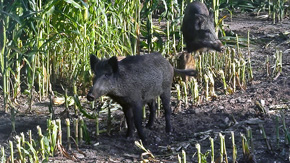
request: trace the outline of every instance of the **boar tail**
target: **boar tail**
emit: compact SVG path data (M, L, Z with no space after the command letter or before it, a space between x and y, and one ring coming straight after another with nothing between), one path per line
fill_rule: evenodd
M182 75L193 76L197 76L198 72L196 70L192 69L178 69L174 68L174 73L178 75Z

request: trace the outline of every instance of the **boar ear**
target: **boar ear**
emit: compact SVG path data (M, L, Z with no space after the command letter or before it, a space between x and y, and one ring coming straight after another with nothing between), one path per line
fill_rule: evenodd
M195 14L195 19L194 26L195 30L200 30L203 23L204 23L205 19L204 15L200 14Z
M91 71L92 69L95 73L95 66L98 61L99 63L99 60L95 55L91 54L90 57L90 61Z
M214 14L213 9L210 8L209 13L209 17L212 21L214 18Z
M108 63L112 68L114 73L117 72L118 68L118 61L116 56L111 57L108 61Z

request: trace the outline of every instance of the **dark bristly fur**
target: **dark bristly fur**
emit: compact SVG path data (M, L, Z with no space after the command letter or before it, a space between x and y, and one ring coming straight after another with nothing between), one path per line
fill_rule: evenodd
M156 97L160 96L165 113L166 127L166 133L171 131L170 119L171 111L170 104L171 88L174 72L189 75L196 75L195 70L184 70L174 69L168 61L159 53L134 56L130 56L118 61L116 57L113 57L107 60L98 60L94 54L90 56L91 67L95 74L94 83L87 96L88 100L91 101L103 95L107 95L122 106L126 119L128 125L127 136L132 136L134 129L134 124L137 129L139 137L144 141L145 137L142 128L142 107L146 104L148 104L150 111L149 120L146 127L152 127L154 121L156 109Z
M193 1L195 2L190 3L186 8L181 29L184 37L184 40L186 44L186 48L188 52L199 51L203 51L209 49L215 50L220 52L224 50L224 47L221 42L217 37L215 33L215 29L213 20L212 11L210 14L205 4L202 3L198 1Z

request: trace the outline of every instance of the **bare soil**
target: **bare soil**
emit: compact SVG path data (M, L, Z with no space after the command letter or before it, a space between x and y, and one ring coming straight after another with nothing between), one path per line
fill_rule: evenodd
M147 136L147 144L144 146L151 151L155 157L155 162L177 162L177 154L181 154L183 148L186 152L188 162L197 162L195 143L201 144L201 152L205 154L210 148L209 136L215 139L215 158L219 157L220 146L219 137L219 133L225 134L227 152L230 163L232 158L231 131L234 131L238 154L238 162L252 162L243 158L240 132L246 135L246 128L252 128L253 144L252 154L255 158L256 162L273 163L289 162L289 144L287 146L280 117L280 148L277 148L276 133L276 116L280 116L280 109L285 113L286 124L289 130L290 119L289 115L290 97L290 37L282 37L281 33L290 32L290 22L287 18L274 26L271 21L246 14L237 14L231 21L227 20L226 23L230 27L226 30L231 30L242 37L247 37L247 31L250 30L252 63L254 74L254 79L248 86L246 90L237 90L233 95L220 95L217 99L197 105L190 104L186 107L182 104L181 110L171 116L173 131L170 135L165 132L165 121L163 116L157 118L152 130L144 129ZM141 161L141 154L144 152L135 146L134 142L138 137L127 139L125 136L124 119L122 111L119 109L113 112L112 128L110 136L104 132L98 137L95 136L95 123L93 120L85 119L91 138L91 143L80 145L79 148L85 155L77 151L75 145L72 146L72 151L69 152L76 155L77 160L70 160L58 154L54 157L50 158L50 162L137 162ZM40 125L42 129L46 129L46 121L49 116L48 108L49 100L39 101L35 99L32 114L25 113L28 107L28 98L24 96L18 100L16 120L16 133L26 132L31 129L36 140L37 138L36 126ZM276 80L267 77L265 65L266 55L270 56L271 65L275 64L273 55L276 50L282 50L283 54L283 71ZM3 97L0 96L1 105L0 122L0 145L5 146L8 150L8 140L12 139L10 114L3 113ZM63 123L63 132L65 138L66 134L64 120L65 116L61 114L65 108L62 104L61 106L54 106L57 118L61 118ZM100 114L100 129L103 130L107 128L106 118L106 113ZM259 124L263 125L269 142L272 149L268 149L260 129ZM264 107L267 113L262 113L257 105L257 101L261 103L261 100L265 102ZM176 95L173 91L172 96L172 109L176 108ZM74 113L73 108L71 108L69 117L74 118ZM64 138L64 146L66 147L66 139ZM86 103L85 107L90 107Z

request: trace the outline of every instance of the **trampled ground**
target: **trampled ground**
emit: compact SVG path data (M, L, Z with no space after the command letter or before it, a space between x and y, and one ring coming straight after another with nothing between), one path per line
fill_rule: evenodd
M215 139L215 157L218 158L220 145L218 133L222 133L226 138L227 150L230 163L232 159L231 131L234 131L238 152L238 160L242 161L241 133L246 134L246 128L251 127L253 135L253 154L257 162L271 163L276 162L289 162L289 148L285 144L284 132L280 126L280 149L277 150L275 121L276 115L280 115L278 107L282 107L285 112L286 122L289 131L290 117L289 118L290 95L290 37L282 37L281 33L289 32L290 26L289 18L273 26L271 21L246 14L241 14L233 17L232 22L226 21L232 31L246 38L248 29L252 40L251 50L252 62L254 73L254 79L245 91L239 90L231 95L223 95L214 100L209 102L205 102L200 105L190 105L187 107L182 106L180 111L172 115L171 119L172 121L173 131L169 136L165 131L165 122L163 117L158 117L152 130L144 129L147 136L148 143L145 147L151 151L155 157L155 161L170 162L177 162L177 154L180 154L182 148L187 152L187 162L197 162L197 158L195 144L200 143L203 154L210 148L209 136ZM74 144L72 153L76 154L77 160L70 160L64 157L59 156L51 158L51 162L136 162L141 160L141 155L143 151L137 148L134 144L134 139L125 139L125 132L126 130L121 122L124 121L122 111L118 110L113 112L114 116L112 123L113 127L110 135L103 133L97 138L92 134L95 130L95 122L91 120L85 120L91 135L91 144L87 145L80 145L80 150L85 153L85 156L76 150ZM16 118L16 133L26 132L31 128L37 140L36 127L39 124L44 130L46 127L46 120L49 116L48 107L48 100L39 102L35 101L32 114L25 114L24 111L28 108L26 97L22 97L17 108L19 112ZM266 76L265 60L267 55L270 55L271 66L274 60L273 55L276 50L283 50L283 71L279 77L274 81ZM7 142L12 139L11 134L11 123L9 114L4 114L0 108L0 145L7 147ZM266 134L271 146L272 150L268 150L264 139L260 129L259 124L263 124ZM265 100L266 115L260 112L256 102L260 102ZM59 114L64 110L64 106L55 106L55 111L64 123L64 117ZM100 116L101 123L100 129L106 129L106 115L105 113ZM172 110L176 105L176 98L173 91L172 102ZM1 95L0 99L2 108L3 98ZM73 116L73 108L69 111ZM64 136L66 132L64 129Z

